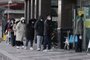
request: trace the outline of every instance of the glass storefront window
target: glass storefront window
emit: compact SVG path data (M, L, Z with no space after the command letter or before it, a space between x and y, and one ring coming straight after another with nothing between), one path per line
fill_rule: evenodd
M85 18L88 19L90 19L90 7L84 7Z
M58 17L58 12L57 14L58 10L58 0L51 0L51 12L52 16L56 17L57 15Z
M51 6L58 6L58 0L51 0Z

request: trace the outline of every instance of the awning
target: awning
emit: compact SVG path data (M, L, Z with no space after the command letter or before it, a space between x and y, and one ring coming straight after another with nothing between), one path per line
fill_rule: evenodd
M7 13L14 14L24 14L26 12L23 10L6 10L5 9L4 14L9 14Z

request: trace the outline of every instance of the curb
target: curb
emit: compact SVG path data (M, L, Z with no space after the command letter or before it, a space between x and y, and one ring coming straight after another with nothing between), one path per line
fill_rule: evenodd
M4 57L6 56L7 60L21 60L18 58L13 56L7 52L3 50L0 49L0 53L4 56L1 57L5 56ZM4 60L4 59L3 58L3 60Z

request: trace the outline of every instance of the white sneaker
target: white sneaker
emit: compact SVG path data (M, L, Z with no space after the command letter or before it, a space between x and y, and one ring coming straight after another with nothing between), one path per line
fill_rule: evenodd
M37 51L40 51L40 48L37 48Z
M46 49L44 50L43 51L43 52L47 52L49 50Z
M15 47L18 49L20 49L20 47L18 46Z
M48 52L53 51L53 49L49 49Z
M24 47L24 49L27 49L27 47Z
M23 49L24 49L25 46L20 47Z
M32 46L31 48L30 46L30 50L33 50Z

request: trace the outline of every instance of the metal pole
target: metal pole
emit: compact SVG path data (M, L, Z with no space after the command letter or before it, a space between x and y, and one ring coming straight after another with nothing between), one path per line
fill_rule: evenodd
M73 44L73 48L75 48L75 41L76 29L76 10L74 8L74 14L73 25L73 33L74 39Z
M37 0L35 0L35 4L34 15L35 20L37 17Z
M41 4L42 0L39 0L39 15L37 16L41 16Z
M33 17L33 0L31 0L31 13L30 11L31 15L31 20Z
M10 18L9 13L10 7L11 2L12 4L12 0L8 0L8 20Z
M58 26L57 30L58 32L58 47L61 48L61 40L60 42L61 38L61 10L62 2L61 1L63 0L58 0L58 22L57 20Z
M10 5L8 2L8 12L7 16L8 14L8 18L9 20L9 15Z

